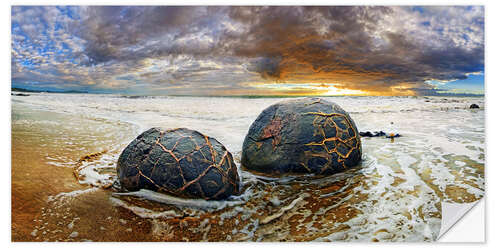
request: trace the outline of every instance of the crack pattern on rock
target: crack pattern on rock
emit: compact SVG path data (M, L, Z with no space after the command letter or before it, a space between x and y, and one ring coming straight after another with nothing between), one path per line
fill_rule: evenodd
M239 186L239 180L236 167L231 154L225 147L214 139L195 131L182 128L173 129L164 131L155 128L149 130L141 135L126 148L120 157L117 168L120 179L125 188L131 191L143 188L148 188L182 197L187 197L209 199L221 199L238 192ZM187 144L186 139L193 143L192 149L184 144L184 149L189 148L189 152L182 152L179 148L181 143ZM144 138L153 133L158 133L153 143ZM161 140L167 141L171 146L166 145ZM131 174L132 169L136 170L137 174ZM211 141L218 144L216 149ZM141 151L141 147L149 147ZM152 160L152 156L158 158Z
M320 153L315 153L311 151L305 151L306 158L313 157L319 157L324 158L327 162L320 171L320 173L324 173L329 169L334 171L332 161L336 160L344 169L348 168L345 164L346 159L348 159L354 150L359 150L361 142L358 136L356 136L355 129L349 119L346 115L334 112L335 113L325 113L317 111L319 112L308 112L304 115L314 115L316 116L313 122L313 125L322 138L321 142L314 142L303 144L306 146L321 146L325 151ZM336 131L334 136L328 137L324 131L329 127ZM302 162L299 164L309 172L312 172L308 166L307 162ZM345 128L341 128L337 123L345 124ZM338 150L343 147L348 152L342 152ZM337 121L332 120L336 117L342 118ZM336 154L338 156L335 160L332 154ZM335 110L335 106L331 107ZM349 132L350 129L353 132Z
M307 173L322 174L326 175L341 172L358 164L361 159L362 150L360 137L355 124L348 114L337 104L317 98L306 98L295 100L287 100L274 104L263 111L251 126L243 144L242 155L242 166L248 170L254 170L259 172L279 175L283 174L294 173L300 174Z

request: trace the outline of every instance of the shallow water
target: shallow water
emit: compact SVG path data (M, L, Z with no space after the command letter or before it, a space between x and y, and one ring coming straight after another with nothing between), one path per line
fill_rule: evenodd
M473 102L484 108L484 98L400 97L331 97L325 98L338 104L350 113L360 131L387 130L390 121L394 122L398 132L404 136L393 141L383 138L362 138L363 160L359 167L340 174L324 178L303 177L275 179L256 175L240 170L242 194L221 202L179 199L145 190L126 194L116 192L111 185L116 178L115 164L121 150L142 131L155 126L164 128L187 127L216 138L232 152L238 167L241 154L241 145L250 125L264 108L283 99L268 98L162 97L127 98L111 95L33 94L27 97L12 96L12 131L13 241L80 241L84 240L101 241L303 241L433 241L439 233L442 201L463 203L475 201L484 195L484 151L485 147L484 110L471 110L467 107ZM46 177L30 179L27 175Z

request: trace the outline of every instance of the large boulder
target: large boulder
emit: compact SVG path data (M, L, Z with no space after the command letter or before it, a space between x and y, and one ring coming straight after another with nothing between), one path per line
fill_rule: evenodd
M360 137L354 121L350 117L339 105L319 98L305 98L280 102L265 109L252 124L244 141L243 146L241 164L246 169L273 175L308 173L323 175L328 175L340 172L357 165L361 159L362 151Z
M220 143L216 140L198 132L184 128L173 129L164 131L158 128L151 128L140 135L125 148L118 159L117 172L122 187L128 191L135 191L141 189L148 189L166 193L181 197L211 199L219 200L238 193L239 187L239 178L236 165L230 152Z

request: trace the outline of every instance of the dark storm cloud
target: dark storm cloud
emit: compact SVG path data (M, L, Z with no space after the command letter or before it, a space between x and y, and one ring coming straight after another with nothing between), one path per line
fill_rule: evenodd
M468 74L484 71L484 11L482 7L378 7L374 6L310 7L233 7L161 6L21 7L14 6L12 10L12 79L16 84L36 83L62 87L71 85L97 89L101 88L133 91L139 81L142 89L147 88L198 93L224 90L224 93L254 91L263 83L334 83L340 88L369 91L376 94L419 94L436 87L428 81L448 81L467 78Z
M261 77L265 79L272 79L276 80L281 78L280 64L282 60L281 58L274 57L263 57L265 58L260 58L251 62L248 67L248 70L260 73Z

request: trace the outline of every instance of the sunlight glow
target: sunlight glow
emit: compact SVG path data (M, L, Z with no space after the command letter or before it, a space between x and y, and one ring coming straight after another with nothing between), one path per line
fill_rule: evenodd
M336 87L341 84L331 83L268 83L264 84L256 84L252 86L262 89L273 90L281 92L285 92L291 95L322 95L326 96L339 95L370 95L366 91L342 88Z

